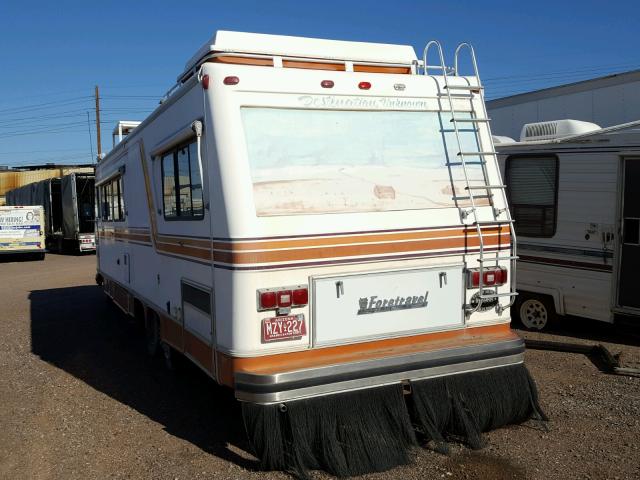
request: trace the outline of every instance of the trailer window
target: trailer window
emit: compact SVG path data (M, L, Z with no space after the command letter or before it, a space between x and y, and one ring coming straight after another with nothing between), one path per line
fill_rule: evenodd
M101 219L104 221L125 221L124 191L122 175L118 175L118 176L101 185L99 188L99 194L101 206Z
M556 156L537 156L515 157L511 156L506 160L506 182L512 215L515 221L516 234L531 237L551 237L555 234L557 213L558 163Z
M258 216L382 211L456 207L468 201L458 150L449 112L415 111L322 110L243 107L241 111L252 178L255 208ZM469 123L460 126L460 141L465 152L480 151L475 128ZM471 185L484 184L484 173L479 157L467 156L468 172ZM477 199L477 205L489 204L487 197ZM470 117L470 113L458 112L459 116Z
M201 173L199 169L197 154L197 145L195 141L166 153L162 157L162 171L164 215L166 219L200 219L204 217L204 210Z

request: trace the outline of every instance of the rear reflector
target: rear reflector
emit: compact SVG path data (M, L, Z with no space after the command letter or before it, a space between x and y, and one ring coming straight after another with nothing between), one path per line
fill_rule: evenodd
M228 76L224 78L223 83L226 85L237 85L239 82L239 77L235 76Z
M363 90L368 90L371 88L371 84L370 82L362 81L363 82L359 82L358 87Z
M508 271L503 268L488 268L483 270L482 274L483 278L482 280L483 286L497 286L507 284L508 276ZM468 275L467 288L477 288L480 284L480 269L470 269Z
M321 87L324 88L331 88L334 86L334 82L331 80L323 80L321 83Z

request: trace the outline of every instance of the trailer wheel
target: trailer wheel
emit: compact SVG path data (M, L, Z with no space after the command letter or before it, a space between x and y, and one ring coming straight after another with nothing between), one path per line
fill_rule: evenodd
M519 297L516 303L516 313L524 327L529 330L544 330L555 318L556 314L554 305L552 299L546 296L542 296L523 293Z
M158 315L149 309L145 318L145 333L146 349L149 356L155 356L158 352L160 344L160 324Z

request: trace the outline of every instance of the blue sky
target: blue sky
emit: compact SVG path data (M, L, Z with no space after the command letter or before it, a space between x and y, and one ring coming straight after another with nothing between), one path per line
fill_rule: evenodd
M449 59L457 43L470 40L477 50L481 75L487 88L488 99L640 67L637 23L640 18L640 1L545 1L527 2L475 0L454 2L408 0L391 2L341 0L301 1L278 0L268 1L249 0L192 2L116 2L24 1L2 0L0 7L0 166L49 162L64 163L84 163L92 161L86 112L89 112L94 153L95 137L92 96L94 85L99 84L103 98L103 150L111 146L110 130L117 119L143 119L175 80L189 57L218 29L248 31L338 39L411 44L420 52L428 39L442 40Z

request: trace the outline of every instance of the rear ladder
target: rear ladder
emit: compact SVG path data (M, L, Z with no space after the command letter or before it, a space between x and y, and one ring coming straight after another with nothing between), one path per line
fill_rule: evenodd
M473 222L465 224L475 226L479 241L479 282L476 305L466 304L465 311L468 316L479 310L484 301L507 296L511 300L505 306L498 300L496 311L500 314L513 305L516 296L515 285L517 252L516 239L513 221L508 208L496 208L493 200L494 192L501 192L504 205L508 205L504 185L470 185L467 165L480 163L483 170L483 177L487 182L486 158L491 157L497 162L496 153L492 144L490 149L482 149L482 136L477 134L479 151L473 152L463 150L459 127L459 123L471 123L477 133L479 124L486 123L490 139L491 134L481 82L478 71L475 51L469 43L461 43L456 49L453 69L446 66L441 45L438 41L432 40L425 47L423 54L423 74L428 75L429 68L438 70L443 79L445 92L438 94L441 98L446 97L457 144L459 162L447 162L448 168L459 166L462 167L467 196L454 196L463 224L469 217ZM500 261L509 261L511 266L510 277L510 292L485 294L483 282L483 270L493 262L497 268ZM492 252L485 252L485 241L483 237L483 227L497 226L498 228L508 223L510 232L510 255L500 257L500 251ZM448 75L459 76L458 55L463 48L468 48L477 85L450 85ZM484 222L479 219L476 201L481 196L474 194L475 191L485 191L492 206L492 219ZM469 99L471 106L471 118L459 118L455 110L454 99ZM432 47L436 48L441 65L429 65L427 61L428 52ZM482 108L480 116L476 115L473 99L476 94L480 96ZM459 200L468 200L471 208L465 208L459 205ZM482 161L466 161L467 157L479 157ZM446 152L446 137L444 137ZM504 219L498 218L504 215Z

